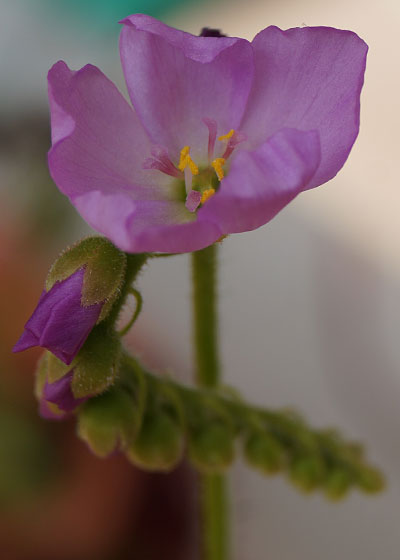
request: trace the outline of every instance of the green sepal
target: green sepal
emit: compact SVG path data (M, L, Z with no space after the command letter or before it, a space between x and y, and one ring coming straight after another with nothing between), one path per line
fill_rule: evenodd
M134 439L140 424L140 417L133 398L129 393L119 388L112 388L104 394L88 400L80 409L78 415L77 433L80 438L86 442L91 450L99 457L105 457L109 455L114 451L118 449L125 450Z
M71 387L73 394L76 398L99 394L104 391L114 383L118 371L121 349L120 337L103 323L94 328L73 363L74 375L71 383Z
M89 237L64 250L52 266L46 280L46 290L49 291L55 283L66 279L81 267L85 268L81 302L83 307L105 302L98 322L106 317L115 299L118 295L124 279L126 267L126 255L118 249L107 239L100 237Z
M267 433L260 430L258 430L249 434L245 440L244 449L244 455L250 465L259 470L264 474L274 474L283 468L286 458L284 450L277 440Z
M47 379L48 367L48 360L50 353L46 351L40 357L36 367L35 374L34 392L35 396L39 402L42 397L44 387Z
M49 364L53 358L57 360L54 355L47 351L45 351L40 358L37 365L35 373L34 393L37 400L39 403L41 401L45 384L48 379L49 368ZM65 412L59 409L59 408L56 404L46 401L48 409L54 414L61 417L65 415Z
M47 379L49 383L53 383L57 381L66 375L74 366L75 360L69 365L67 365L53 354L50 352L46 352Z
M103 392L112 385L116 377L119 365L121 346L120 337L104 323L97 326L92 330L83 346L76 357L70 365L66 365L53 354L49 354L47 360L47 376L49 383L53 383L61 378L73 369L73 376L71 384L71 389L75 398L79 398L97 395Z

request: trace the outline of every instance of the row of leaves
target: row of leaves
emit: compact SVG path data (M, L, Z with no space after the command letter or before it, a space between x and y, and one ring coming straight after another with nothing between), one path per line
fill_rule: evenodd
M133 358L124 353L117 382L106 393L88 400L78 411L78 434L98 456L104 457L118 449L125 453L129 460L141 468L157 471L169 471L177 465L185 453L196 468L204 472L221 472L228 468L234 460L239 440L247 463L267 476L283 472L295 486L306 492L321 489L328 498L335 500L345 497L352 487L371 493L380 491L385 483L379 471L367 463L361 445L344 441L335 430L311 430L301 417L289 411L272 411L249 406L228 390L213 392L187 387L165 377L161 378L149 373Z

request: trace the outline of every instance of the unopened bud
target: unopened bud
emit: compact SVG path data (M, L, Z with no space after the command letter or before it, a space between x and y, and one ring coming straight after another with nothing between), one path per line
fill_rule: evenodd
M177 420L165 411L161 410L156 410L147 413L144 419L143 424L137 437L127 452L127 456L134 464L147 470L156 471L169 471L173 469L181 459L183 451L183 443L182 430Z
M366 467L359 473L358 478L358 484L361 489L368 493L375 493L379 492L383 490L385 486L385 481L381 473L377 469L370 467L371 468Z
M252 433L247 439L244 448L245 457L251 465L266 474L273 474L277 472L282 468L284 461L284 451L278 442L268 434L260 431Z
M114 382L119 365L120 347L120 341L117 335L109 330L101 323L91 332L84 346L71 365L67 365L51 353L47 351L40 361L37 370L35 392L40 404L40 414L44 417L50 419L62 419L69 413L74 412L76 408L90 397L97 395L105 391Z
M322 481L324 474L324 466L320 457L315 455L308 456L300 456L293 459L290 470L290 477L293 483L305 492L309 492L315 489Z
M351 476L349 472L343 469L336 468L329 472L324 482L324 486L325 494L332 500L339 500L345 497L349 490L352 480Z
M66 364L70 364L78 353L95 325L106 317L124 279L126 264L126 256L107 240L99 237L90 237L63 252L50 269L46 282L46 286L35 310L25 326L25 330L13 349L14 353L36 346L46 348Z
M230 426L225 425L222 421L217 420L204 423L191 432L188 443L189 449L189 456L193 464L199 469L208 472L217 472L222 471L228 467L232 462L234 458L234 440L232 430Z
M81 408L78 415L78 434L81 439L85 441L93 452L100 457L106 457L118 449L125 450L133 441L139 424L138 411L130 394L119 388L113 388L106 393L97 397L88 400Z

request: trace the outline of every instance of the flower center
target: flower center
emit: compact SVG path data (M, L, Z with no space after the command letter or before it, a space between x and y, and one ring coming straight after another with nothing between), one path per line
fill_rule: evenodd
M237 145L247 138L242 132L231 129L227 134L218 137L218 140L226 145L221 157L215 157L215 146L217 138L217 123L212 119L204 118L203 122L209 130L208 149L208 165L199 167L192 159L190 153L190 146L184 146L180 153L179 163L175 165L171 160L166 149L160 146L154 146L151 152L152 157L147 159L143 165L144 169L156 169L166 174L184 181L186 196L185 206L190 212L194 212L214 195L225 175L224 168L227 160L231 155Z

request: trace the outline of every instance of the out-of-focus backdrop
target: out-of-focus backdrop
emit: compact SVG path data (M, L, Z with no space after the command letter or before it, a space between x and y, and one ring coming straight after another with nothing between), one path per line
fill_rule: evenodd
M48 423L38 418L32 393L34 364L39 354L33 350L13 357L9 352L39 296L48 267L61 249L89 230L49 179L45 161L49 140L46 85L46 70L61 57L75 70L88 62L96 64L125 92L118 51L118 19L139 10L161 18L167 23L197 34L203 26L221 28L226 34L251 38L270 23L283 27L325 25L356 31L370 46L362 105L360 136L343 170L329 184L300 196L268 225L254 232L231 237L222 244L220 290L223 363L227 383L240 389L245 397L272 407L294 406L317 426L334 425L367 444L371 458L383 468L388 478L387 492L372 498L356 494L336 506L318 496L302 497L281 478L263 478L239 463L233 470L235 560L321 560L398 560L400 545L400 297L400 186L398 178L400 139L398 27L400 23L400 3L396 0L231 0L195 1L149 0L1 0L0 47L0 557L4 560L194 559L197 540L193 476L184 466L171 475L143 475L119 457L98 461L74 436L74 423ZM130 343L150 366L174 370L180 379L191 379L189 276L187 255L151 263L139 282L145 299L144 311L132 332Z

